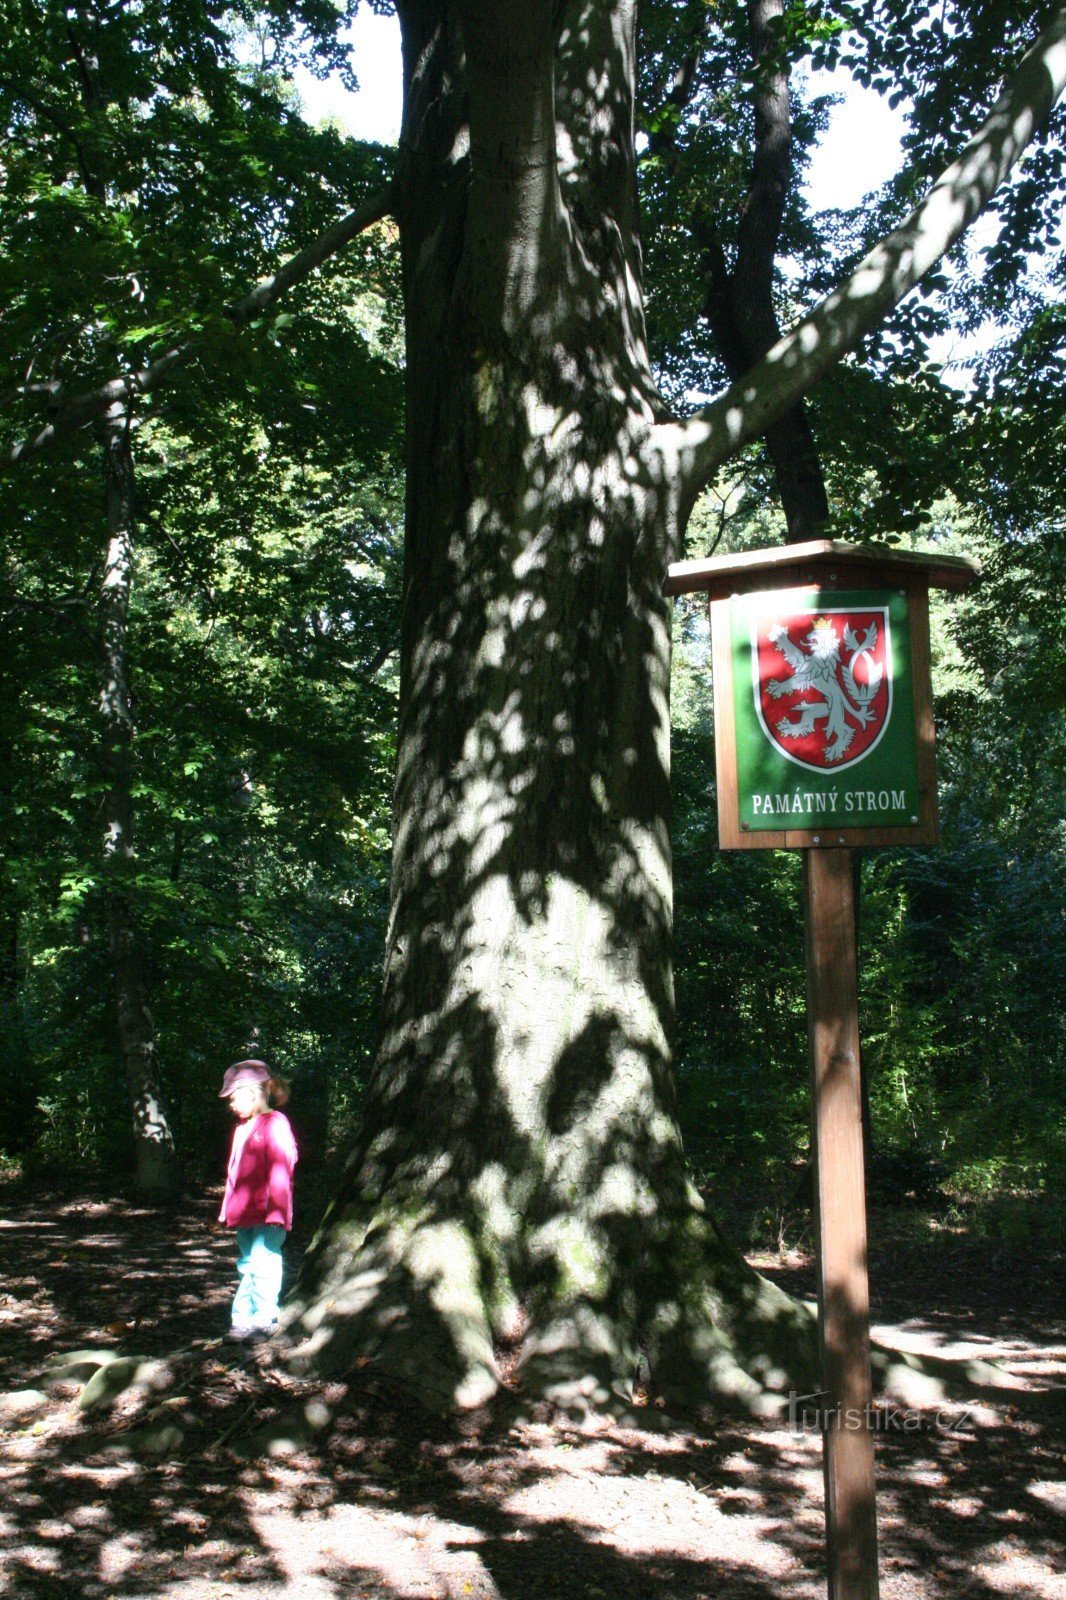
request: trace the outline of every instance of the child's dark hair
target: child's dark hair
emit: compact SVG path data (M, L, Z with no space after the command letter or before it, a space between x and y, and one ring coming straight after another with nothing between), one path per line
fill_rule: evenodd
M264 1086L267 1098L271 1106L280 1109L290 1100L290 1086L287 1080L273 1074Z

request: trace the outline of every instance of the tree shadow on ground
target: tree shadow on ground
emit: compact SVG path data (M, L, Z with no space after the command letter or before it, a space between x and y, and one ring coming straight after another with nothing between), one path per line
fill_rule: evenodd
M269 1355L220 1344L231 1271L229 1241L209 1235L195 1207L179 1218L70 1202L66 1207L19 1205L0 1232L7 1295L23 1318L18 1341L4 1341L1 1372L7 1393L35 1383L46 1348L101 1345L148 1354L170 1352L162 1387L87 1417L77 1409L77 1383L60 1384L36 1410L3 1416L2 1486L5 1591L15 1597L238 1596L498 1596L513 1600L589 1597L812 1597L823 1592L820 1442L814 1435L724 1418L697 1432L669 1421L652 1406L634 1408L633 1425L602 1419L577 1427L509 1390L502 1402L457 1424L438 1421L364 1372L348 1385L311 1386L271 1368ZM878 1444L883 1593L887 1600L987 1600L1007 1592L1051 1599L1064 1554L1059 1436L1043 1397L1033 1393L1024 1409L999 1402L953 1433L926 1414L921 1431L886 1434ZM153 1308L124 1339L100 1338L101 1319L118 1325L138 1296ZM175 1430L166 1455L137 1454L148 1426ZM188 1297L199 1297L200 1332L182 1344L195 1324Z
M869 1270L872 1321L928 1334L930 1350L957 1343L1021 1348L1033 1340L1060 1348L1066 1340L1066 1253L1050 1246L1040 1226L1021 1242L986 1236L976 1228L945 1224L937 1216L913 1207L874 1207L869 1212ZM816 1296L815 1262L808 1252L793 1252L785 1261L757 1260L760 1271L788 1293L804 1300Z

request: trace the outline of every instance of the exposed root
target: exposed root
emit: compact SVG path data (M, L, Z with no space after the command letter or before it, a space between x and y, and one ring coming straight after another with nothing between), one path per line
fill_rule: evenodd
M696 1202L660 1236L659 1249L637 1272L616 1257L611 1274L576 1274L527 1297L528 1323L505 1387L525 1403L546 1402L572 1416L595 1412L630 1416L643 1360L648 1391L676 1414L711 1410L765 1416L785 1414L792 1394L814 1394L820 1387L816 1317L812 1305L795 1299L756 1273L726 1241ZM317 1257L313 1292L298 1290L278 1340L280 1358L297 1373L335 1378L363 1370L418 1397L431 1411L447 1412L484 1406L505 1386L494 1345L502 1338L499 1277L486 1271L486 1251L471 1221L444 1220L423 1207L418 1213L378 1215L371 1229L354 1219L330 1224L327 1250ZM912 1356L879 1347L873 1353L875 1391L909 1404L928 1405L975 1387L1002 1386L1011 1380L987 1363Z
M919 1408L938 1404L947 1399L959 1399L966 1395L990 1389L1020 1390L1017 1380L1001 1368L985 1360L951 1358L902 1352L885 1345L874 1345L871 1355L875 1391L899 1403Z
M371 1367L375 1373L414 1391L430 1409L444 1411L477 1407L492 1399L500 1383L478 1256L469 1228L457 1220L435 1220L426 1208L413 1215L380 1215L369 1230L354 1217L331 1222L328 1247L310 1255L313 1274L306 1273L276 1337L293 1371L342 1378L357 1369Z
M644 1347L652 1392L686 1411L709 1405L763 1415L784 1408L788 1391L817 1388L817 1347L811 1311L753 1272L695 1203L675 1226L662 1232L654 1260L633 1261L609 1252L606 1239L592 1261L587 1231L569 1260L557 1244L551 1280L527 1295L529 1323L514 1369L514 1385L523 1397L574 1412L630 1410ZM426 1207L417 1212L379 1212L371 1229L354 1217L331 1220L325 1240L297 1292L279 1338L286 1364L302 1373L338 1378L362 1368L414 1392L433 1410L467 1409L488 1403L502 1384L493 1341L501 1335L501 1299L513 1308L513 1294L500 1294L500 1273L486 1273L486 1250L470 1222L440 1219Z
M689 1411L703 1408L772 1416L786 1407L788 1392L817 1389L818 1359L816 1321L809 1308L757 1274L722 1236L695 1198L689 1208L677 1218L667 1235L664 1260L647 1296L645 1327L652 1388L671 1406Z

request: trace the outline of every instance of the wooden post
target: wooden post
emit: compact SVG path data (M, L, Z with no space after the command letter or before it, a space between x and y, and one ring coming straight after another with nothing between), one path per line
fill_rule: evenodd
M829 1600L877 1600L878 1585L866 1224L855 936L855 903L850 849L818 846L804 852L804 879L808 1018L812 1095L812 1136L817 1214L820 1337L824 1396L828 1416L823 1438Z
M929 845L937 842L935 735L931 696L928 600L930 585L962 593L980 573L977 564L958 558L928 556L828 539L672 564L663 587L666 594L707 593L712 623L719 843L722 850L797 849L803 850L813 1154L818 1220L819 1326L823 1373L825 1494L829 1600L876 1600L878 1589L860 1053L857 1016L856 903L849 847ZM819 654L826 677L806 676L819 634L841 647ZM834 705L845 704L848 728L830 737Z

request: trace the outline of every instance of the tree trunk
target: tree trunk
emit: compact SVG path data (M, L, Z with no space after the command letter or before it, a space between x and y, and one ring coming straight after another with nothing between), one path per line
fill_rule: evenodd
M382 1038L363 1128L340 1190L306 1259L288 1321L295 1358L323 1373L346 1372L358 1358L415 1386L434 1404L477 1404L498 1386L497 1347L516 1343L525 1391L579 1406L628 1392L644 1347L657 1388L690 1399L723 1395L750 1406L816 1372L811 1319L748 1268L719 1238L685 1172L670 1063L669 610L660 586L679 541L682 510L648 443L659 413L644 340L632 124L635 0L579 10L534 0L461 8L439 1L401 6L407 98L399 177L408 340L408 488L395 845Z
M180 1188L180 1173L161 1089L155 1034L148 1002L146 964L133 903L136 863L132 785L134 732L128 677L128 626L133 572L134 472L128 420L122 405L115 405L105 421L104 451L108 544L98 608L97 647L106 788L103 809L106 912L120 1045L132 1107L138 1193L160 1200L175 1196Z
M706 233L703 242L709 275L705 311L731 379L737 381L765 355L782 337L772 296L777 249L792 170L791 110L788 69L774 32L785 11L784 0L748 0L749 40L756 77L755 110L755 143L750 189L740 221L735 259L729 268L715 236ZM816 538L829 516L828 497L806 402L801 399L769 426L763 438L772 463L791 543ZM697 216L695 227L705 226Z
M14 743L6 722L11 709L9 704L0 711L0 1096L0 1148L9 1153L24 1151L32 1146L39 1078L23 1019L23 1000L20 976L20 898L7 854L15 855L15 812L13 788ZM8 695L15 692L7 685Z

